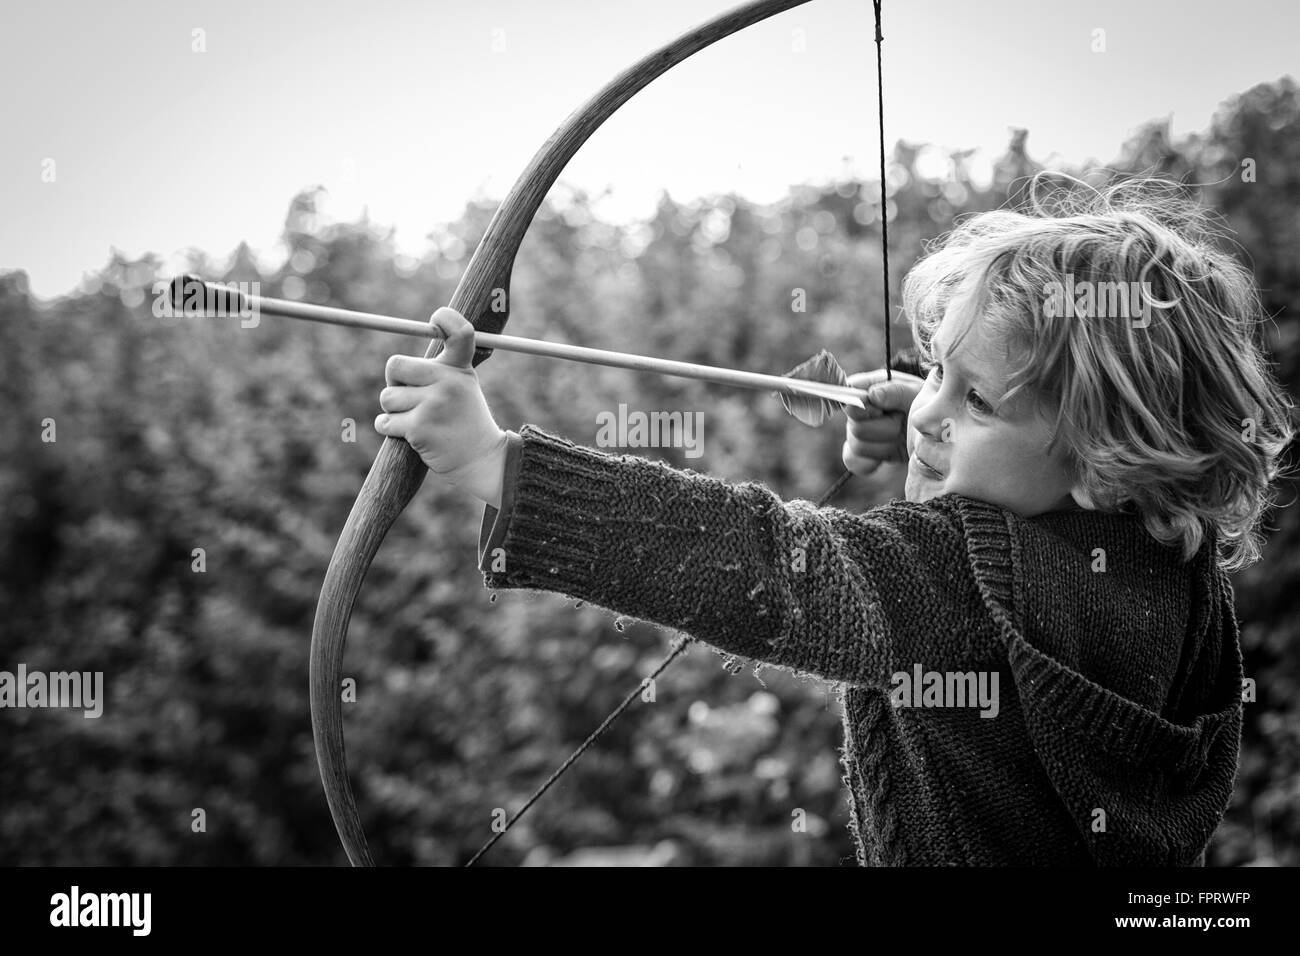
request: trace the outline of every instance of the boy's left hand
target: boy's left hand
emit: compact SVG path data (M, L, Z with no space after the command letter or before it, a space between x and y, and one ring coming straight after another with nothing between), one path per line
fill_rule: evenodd
M498 499L507 443L506 434L496 423L484 397L472 361L476 345L473 325L458 312L445 306L434 313L430 324L445 336L445 347L434 360L397 354L388 360L385 372L388 385L380 394L380 405L385 411L375 419L375 428L380 434L406 440L434 474L490 503Z

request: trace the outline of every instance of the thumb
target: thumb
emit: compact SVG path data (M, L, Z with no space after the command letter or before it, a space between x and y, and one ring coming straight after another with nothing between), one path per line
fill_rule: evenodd
M474 326L459 312L449 307L444 306L436 310L430 320L430 324L435 333L444 339L443 348L435 358L437 362L458 367L471 368L476 345Z
M905 411L909 409L917 393L916 384L900 381L889 381L875 384L868 388L866 398L867 402L879 409L886 411Z

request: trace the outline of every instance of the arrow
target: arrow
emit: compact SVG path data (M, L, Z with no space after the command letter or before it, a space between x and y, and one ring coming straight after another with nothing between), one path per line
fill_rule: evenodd
M865 408L866 391L842 384L717 367L476 330L476 346L597 365L643 371L749 389L774 391L788 397L807 397ZM265 315L400 334L429 340L440 337L429 323L377 314L320 306L252 294L235 287L206 282L194 276L179 276L170 284L172 310L181 315L248 317ZM809 424L820 424L792 410L792 414Z

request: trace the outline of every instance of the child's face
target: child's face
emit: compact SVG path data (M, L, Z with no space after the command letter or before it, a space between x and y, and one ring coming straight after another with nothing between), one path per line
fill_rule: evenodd
M1002 506L1025 517L1050 511L1074 508L1070 481L1059 448L1049 455L1050 425L1036 411L1033 396L1024 389L1009 401L1003 399L1009 374L1003 348L985 336L977 318L954 352L949 348L960 326L951 307L931 340L935 365L910 407L907 432L908 464L905 496L908 501L920 502L945 493L956 493Z

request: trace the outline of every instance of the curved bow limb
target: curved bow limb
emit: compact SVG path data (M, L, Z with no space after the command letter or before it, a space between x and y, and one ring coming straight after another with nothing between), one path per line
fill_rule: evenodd
M389 528L418 491L427 468L405 441L386 438L354 503L326 572L314 622L310 658L310 698L316 755L330 811L350 862L355 866L373 865L348 776L342 722L341 678L348 623L366 573ZM808 0L755 0L728 11L691 30L632 65L571 114L539 150L496 211L449 304L482 331L499 333L507 322L508 308L493 312L491 306L500 289L507 303L510 275L518 247L540 204L569 160L596 129L636 93L672 67L716 41ZM479 349L474 364L484 361L491 352ZM437 342L425 354L437 355Z

